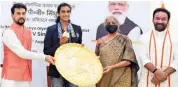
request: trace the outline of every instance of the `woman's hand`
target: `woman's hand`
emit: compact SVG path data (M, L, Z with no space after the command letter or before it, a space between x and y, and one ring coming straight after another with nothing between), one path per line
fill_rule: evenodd
M107 73L111 71L114 67L111 65L112 66L108 66L103 69L103 73Z

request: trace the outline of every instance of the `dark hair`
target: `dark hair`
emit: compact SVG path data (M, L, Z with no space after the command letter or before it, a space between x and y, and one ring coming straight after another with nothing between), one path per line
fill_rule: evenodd
M65 3L61 3L58 7L57 9L57 13L59 13L62 7L67 6L70 8L70 13L72 9L72 8L69 4ZM61 20L60 19L57 15L56 23L57 23Z
M170 13L167 9L163 8L158 8L154 10L153 15L153 19L154 17L157 12L165 12L167 14L168 18L168 21L170 19L171 15Z
M26 12L27 8L24 4L20 3L16 3L14 4L13 5L11 9L11 13L14 14L15 10L15 8L24 8Z

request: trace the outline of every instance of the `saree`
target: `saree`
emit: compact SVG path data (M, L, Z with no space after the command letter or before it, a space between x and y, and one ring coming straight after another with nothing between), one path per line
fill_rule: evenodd
M112 70L107 73L103 74L102 79L97 83L96 87L138 87L138 79L137 72L139 68L137 62L136 57L134 51L132 47L132 43L130 39L124 35L118 34L120 35L118 35L112 39L111 40L107 40L106 36L103 37L99 39L99 41L97 44L95 52L96 52L96 55L100 56L100 61L103 67L104 68L108 66L110 66L118 63L124 60L130 61L132 63L128 66L116 68Z

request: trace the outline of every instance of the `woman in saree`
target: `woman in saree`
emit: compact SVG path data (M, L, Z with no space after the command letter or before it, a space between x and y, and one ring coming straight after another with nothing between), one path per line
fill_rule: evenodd
M137 63L136 58L134 51L132 47L132 43L130 39L126 36L121 34L119 34L119 23L115 17L111 16L110 16L108 17L107 17L104 24L105 26L105 28L108 32L108 34L97 40L96 51L96 55L98 55L101 63L103 67L103 75L101 80L97 83L96 87L138 87L138 83L137 72L139 68Z

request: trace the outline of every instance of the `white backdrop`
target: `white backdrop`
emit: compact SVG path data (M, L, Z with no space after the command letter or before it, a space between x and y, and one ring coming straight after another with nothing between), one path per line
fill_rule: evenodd
M96 36L96 30L99 24L104 21L106 16L108 16L108 10L107 5L108 7L108 1L79 1L81 2L76 1L69 2L69 0L67 3L71 4L73 8L72 10L71 19L72 23L76 24L81 26L83 30L83 43L87 46L92 50L94 51L95 47L95 43L91 42L91 40L94 40ZM58 1L47 1L43 2L22 2L27 5L28 10L27 12L27 16L28 20L27 20L25 25L31 28L33 32L33 51L40 53L43 53L43 43L44 37L46 30L47 27L55 23L55 22L50 20L54 19L53 20L55 19L55 13L57 9L57 6L62 2ZM149 29L149 25L150 21L149 22L150 14L150 2L148 1L129 1L129 8L128 17L141 27L144 32L145 32ZM47 87L46 74L46 66L45 62L33 60L33 76L32 87ZM8 26L12 23L11 14L10 10L14 2L10 1L0 1L0 30L6 29L6 26ZM37 19L38 18L42 18L45 20L40 21L36 21ZM49 4L44 6L44 4ZM52 12L54 13L49 13Z

